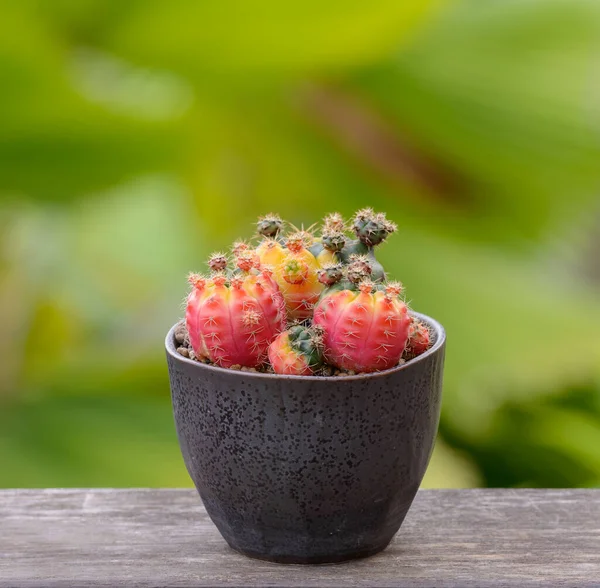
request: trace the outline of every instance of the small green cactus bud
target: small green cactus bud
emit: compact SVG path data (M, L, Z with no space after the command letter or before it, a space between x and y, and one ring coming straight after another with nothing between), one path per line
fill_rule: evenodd
M370 208L366 208L358 211L355 215L353 224L353 228L359 240L365 245L369 247L375 246L383 242L389 235L397 230L397 226L392 222L387 220L385 213L376 213Z
M357 285L364 280L370 278L372 273L372 265L368 257L361 255L352 255L350 264L347 267L347 277L349 281L356 285Z
M332 230L330 231L323 232L322 241L323 247L329 251L334 252L339 252L345 247L346 243L346 236L341 232Z
M343 277L343 264L325 264L318 272L318 281L326 285L330 286L339 282Z
M280 215L270 213L262 217L260 217L257 223L257 232L261 235L268 238L275 238L283 228L283 220L278 216Z

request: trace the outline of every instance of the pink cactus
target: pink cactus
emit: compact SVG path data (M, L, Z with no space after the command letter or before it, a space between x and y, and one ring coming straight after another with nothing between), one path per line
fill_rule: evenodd
M404 357L407 359L411 359L420 355L428 349L430 345L430 334L426 325L422 322L415 318L412 318L409 330L409 335L404 352Z
M199 358L208 360L222 367L237 365L249 367L258 367L266 361L269 344L286 326L286 316L284 300L269 271L263 270L258 275L250 274L237 276L230 279L219 273L207 279L194 273L188 278L193 287L187 301L186 322L192 347Z
M323 297L316 308L314 316L314 324L322 328L326 361L338 368L358 372L372 372L392 368L398 364L407 341L410 322L407 306L400 299L401 285L394 283L388 284L384 290L376 290L372 281L364 280L357 291L347 289L333 292Z

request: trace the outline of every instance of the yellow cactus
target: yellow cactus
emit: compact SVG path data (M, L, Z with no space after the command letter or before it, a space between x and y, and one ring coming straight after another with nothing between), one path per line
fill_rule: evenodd
M269 239L262 242L256 250L262 266L270 266L273 271L273 277L280 289L285 300L288 318L301 320L311 316L314 307L324 287L319 281L317 272L321 267L321 262L305 247L306 233L297 233L288 237L285 248L275 240Z

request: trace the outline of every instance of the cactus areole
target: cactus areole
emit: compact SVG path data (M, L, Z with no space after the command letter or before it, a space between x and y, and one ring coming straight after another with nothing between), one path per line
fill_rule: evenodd
M357 212L348 223L338 212L326 216L317 235L285 222L276 214L263 215L257 222L255 240L234 242L230 253L213 253L208 260L209 275L190 274L191 289L186 302L185 335L181 337L179 352L188 358L224 368L253 370L273 374L331 376L384 371L417 357L427 351L431 344L429 329L410 314L400 284L389 280L383 267L376 257L376 251L398 227L383 214L366 208Z

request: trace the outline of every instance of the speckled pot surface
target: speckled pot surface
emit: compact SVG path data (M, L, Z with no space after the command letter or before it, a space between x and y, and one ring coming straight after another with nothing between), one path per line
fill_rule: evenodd
M325 563L371 555L384 549L400 527L420 485L432 451L439 420L445 336L442 326L427 316L415 314L431 328L433 345L425 354L397 368L373 374L336 378L289 376L235 371L197 363L177 354L174 342L174 328L168 333L166 344L175 422L184 461L211 518L231 547L249 556L285 563Z

